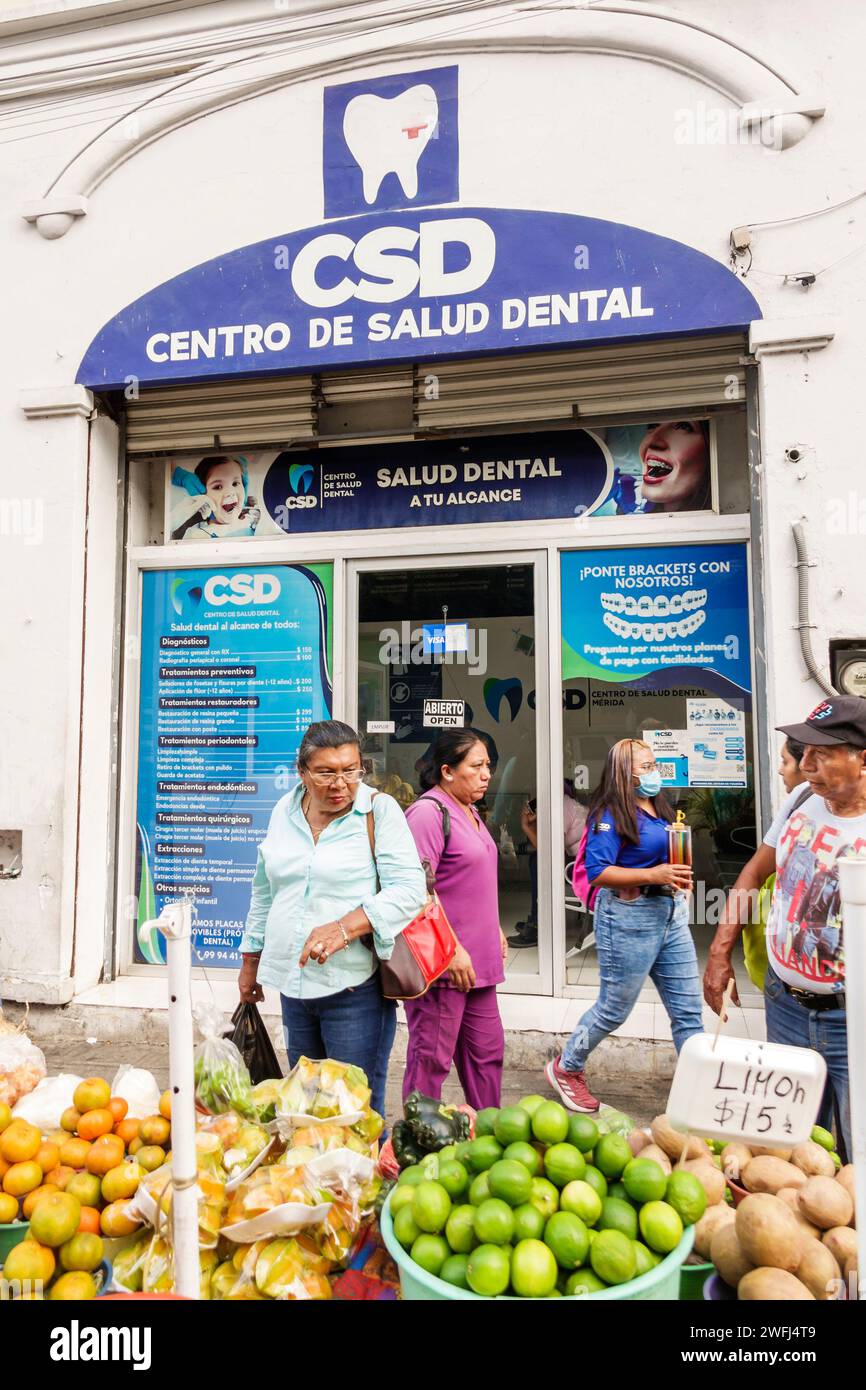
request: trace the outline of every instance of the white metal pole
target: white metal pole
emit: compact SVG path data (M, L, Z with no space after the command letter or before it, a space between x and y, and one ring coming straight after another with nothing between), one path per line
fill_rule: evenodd
M198 1299L200 1295L197 1171L195 1128L192 1003L191 992L191 946L192 906L188 900L165 904L159 920L159 927L166 939L169 994L169 1038L171 1101L172 1197L172 1232L175 1291L186 1298Z
M839 874L843 911L846 1002L852 1149L849 1159L854 1165L856 1205L859 1289L866 1290L866 858L839 859Z

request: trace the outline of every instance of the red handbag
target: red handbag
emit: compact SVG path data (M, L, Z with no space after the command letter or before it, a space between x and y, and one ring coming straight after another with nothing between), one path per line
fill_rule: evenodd
M396 938L391 958L379 962L380 980L383 996L395 1000L410 1000L422 997L434 982L446 972L454 958L457 943L455 935L437 895L433 891L425 905ZM367 815L367 826L371 852L376 864L375 827L372 809ZM369 949L373 950L372 937L361 938Z

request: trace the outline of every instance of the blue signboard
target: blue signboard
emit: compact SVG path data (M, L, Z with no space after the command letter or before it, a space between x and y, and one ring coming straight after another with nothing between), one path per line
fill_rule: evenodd
M585 676L611 683L640 682L646 687L668 688L673 680L739 697L751 691L747 551L745 544L625 548L571 552L561 555L563 680Z
M267 513L285 532L296 533L498 521L565 518L587 514L607 498L614 478L610 452L596 434L580 430L404 444L357 446L330 450L288 451L276 457L264 477L262 496Z
M161 935L145 926L168 900L189 896L195 904L193 964L236 968L257 854L274 805L296 781L296 753L308 723L331 716L330 649L332 566L278 565L268 569L211 568L148 572L143 575L136 874L137 916L135 960L152 964L165 962Z
M87 349L76 379L91 388L122 388L132 380L141 385L402 361L433 361L440 357L744 328L761 313L750 291L727 267L691 247L631 226L563 213L471 207L373 212L270 238L202 263L143 295L107 322Z

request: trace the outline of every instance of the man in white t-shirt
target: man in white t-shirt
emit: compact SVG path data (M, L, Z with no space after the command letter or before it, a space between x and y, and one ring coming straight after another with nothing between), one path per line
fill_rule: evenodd
M844 857L866 855L866 698L834 695L821 703L802 724L780 727L780 732L806 746L799 766L809 785L808 792L799 786L789 795L756 854L745 867L730 892L712 947L704 979L704 997L717 1013L732 970L731 950L745 923L753 918L756 889L775 866L776 880L765 934L769 967L764 989L768 1040L813 1048L825 1057L829 1076L817 1123L829 1128L836 1103L845 1150L851 1152L843 936L837 862Z

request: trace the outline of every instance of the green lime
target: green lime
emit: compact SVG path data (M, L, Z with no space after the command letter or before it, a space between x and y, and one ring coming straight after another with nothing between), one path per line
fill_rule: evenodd
M598 1168L588 1163L582 1180L590 1185L596 1192L602 1200L608 1195L608 1184L605 1177Z
M567 1184L560 1194L560 1210L571 1212L577 1216L588 1226L594 1226L602 1212L602 1199L594 1188L584 1180L577 1180Z
M596 1275L607 1284L617 1285L625 1283L634 1278L637 1260L633 1241L619 1230L609 1229L599 1232L590 1249L590 1260L592 1268Z
M453 1207L445 1227L445 1236L452 1251L459 1253L468 1253L478 1243L475 1234L474 1228L475 1206L464 1204L459 1206Z
M545 1098L537 1094L532 1094L522 1098L518 1103L520 1107L524 1109L531 1115L535 1113L539 1106L545 1103Z
M440 1163L444 1160L451 1160L457 1158L457 1144L450 1144L437 1151L437 1156Z
M508 1286L510 1278L510 1260L508 1252L500 1246L489 1244L479 1245L469 1256L466 1271L467 1280L471 1290L479 1295L492 1297L503 1293Z
M541 1239L546 1222L544 1215L531 1203L527 1202L514 1209L514 1239L519 1242L528 1239Z
M597 1228L591 1227L587 1227L587 1234L591 1244L599 1233Z
M468 1155L471 1149L472 1140L463 1140L455 1147L454 1158L465 1166L468 1164Z
M474 1134L475 1139L487 1136L492 1136L494 1132L494 1126L499 1113L498 1107L487 1107L477 1112L475 1121Z
M422 1169L418 1165L413 1165L402 1170L398 1178L398 1186L403 1185L415 1185L425 1180L425 1175Z
M479 1173L488 1169L503 1156L503 1148L492 1134L488 1134L474 1140L467 1155L469 1166L474 1172Z
M450 1253L447 1242L439 1235L427 1233L422 1233L416 1239L411 1248L410 1254L413 1261L430 1274L438 1276L443 1265Z
M463 1289L469 1289L467 1275L468 1255L463 1253L451 1254L444 1262L439 1272L438 1278L451 1285Z
M832 1134L825 1128L818 1126L814 1126L811 1132L811 1141L819 1145L832 1153L835 1148L835 1142Z
M554 1298L562 1298L563 1294L558 1288L554 1288L550 1293L545 1296L549 1299Z
M532 1134L540 1142L547 1145L554 1145L564 1141L568 1133L568 1112L561 1104L551 1101L545 1101L536 1108L531 1117Z
M548 1245L537 1239L524 1239L517 1243L511 1259L511 1285L514 1292L521 1297L532 1298L546 1298L555 1288L558 1273L556 1260Z
M622 1177L622 1184L629 1198L641 1204L651 1200L660 1200L665 1197L668 1179L660 1166L653 1160L636 1157L627 1164Z
M615 1197L607 1197L602 1204L602 1212L598 1222L598 1230L618 1230L632 1240L637 1239L638 1229L638 1215L636 1209L628 1202Z
M636 1258L636 1277L649 1272L658 1262L659 1256L650 1251L647 1246L636 1240L633 1242Z
M494 1124L493 1133L498 1142L505 1147L516 1142L527 1142L531 1136L531 1122L529 1113L519 1105L504 1107L499 1111Z
M626 1202L630 1200L629 1195L622 1181L620 1180L609 1185L607 1197L613 1197Z
M444 1229L452 1206L451 1198L445 1188L437 1181L429 1180L418 1185L415 1190L411 1211L417 1225L422 1232L437 1233Z
M503 1158L493 1165L487 1172L491 1197L502 1198L512 1208L528 1202L531 1194L532 1176L521 1163Z
M544 1232L544 1242L552 1251L557 1263L562 1269L573 1270L584 1263L590 1248L590 1242L585 1224L572 1212L558 1211L547 1222Z
M587 1165L581 1152L574 1146L566 1142L552 1144L544 1153L544 1168L546 1176L555 1186L562 1188L572 1181L583 1179Z
M399 1211L395 1217L393 1223L394 1235L399 1244L405 1249L410 1249L421 1233L420 1228L415 1221L412 1211L412 1207L408 1206Z
M842 1164L841 1157L837 1152L833 1151L831 1155L832 1160L833 1158L834 1166L837 1172L841 1170Z
M477 1207L491 1196L489 1184L489 1179L487 1171L478 1174L471 1183L469 1188L468 1195L469 1202L473 1207Z
M542 1154L532 1144L524 1142L516 1142L511 1144L504 1150L503 1159L519 1162L528 1170L533 1177L542 1174L543 1170Z
M532 1181L529 1202L538 1209L547 1220L559 1208L559 1194L557 1188L547 1178L535 1177Z
M401 1209L407 1206L411 1206L414 1199L414 1186L409 1184L397 1185L394 1189L390 1199L390 1211L393 1220Z
M705 1189L693 1172L677 1169L667 1178L664 1192L646 1196L643 1200L662 1199L678 1214L684 1225L695 1225L704 1214L707 1206L707 1197Z
M602 1291L608 1286L595 1274L591 1268L578 1269L568 1277L565 1287L566 1296L583 1296Z
M574 1113L569 1115L567 1140L583 1153L587 1153L593 1149L599 1137L598 1128L594 1120L585 1114Z
M640 1231L646 1244L652 1249L662 1254L668 1254L676 1247L683 1235L683 1223L677 1211L665 1201L651 1201L642 1207L639 1214Z
M438 1181L445 1189L449 1196L454 1200L462 1197L469 1187L469 1174L463 1164L453 1159L447 1159L443 1161L440 1154Z
M504 1201L496 1198L490 1198L475 1209L474 1225L476 1237L483 1244L505 1245L511 1241L514 1233L515 1222L512 1210Z
M633 1157L628 1141L621 1136L614 1134L607 1134L600 1137L594 1148L594 1164L604 1175L608 1179L618 1179Z

